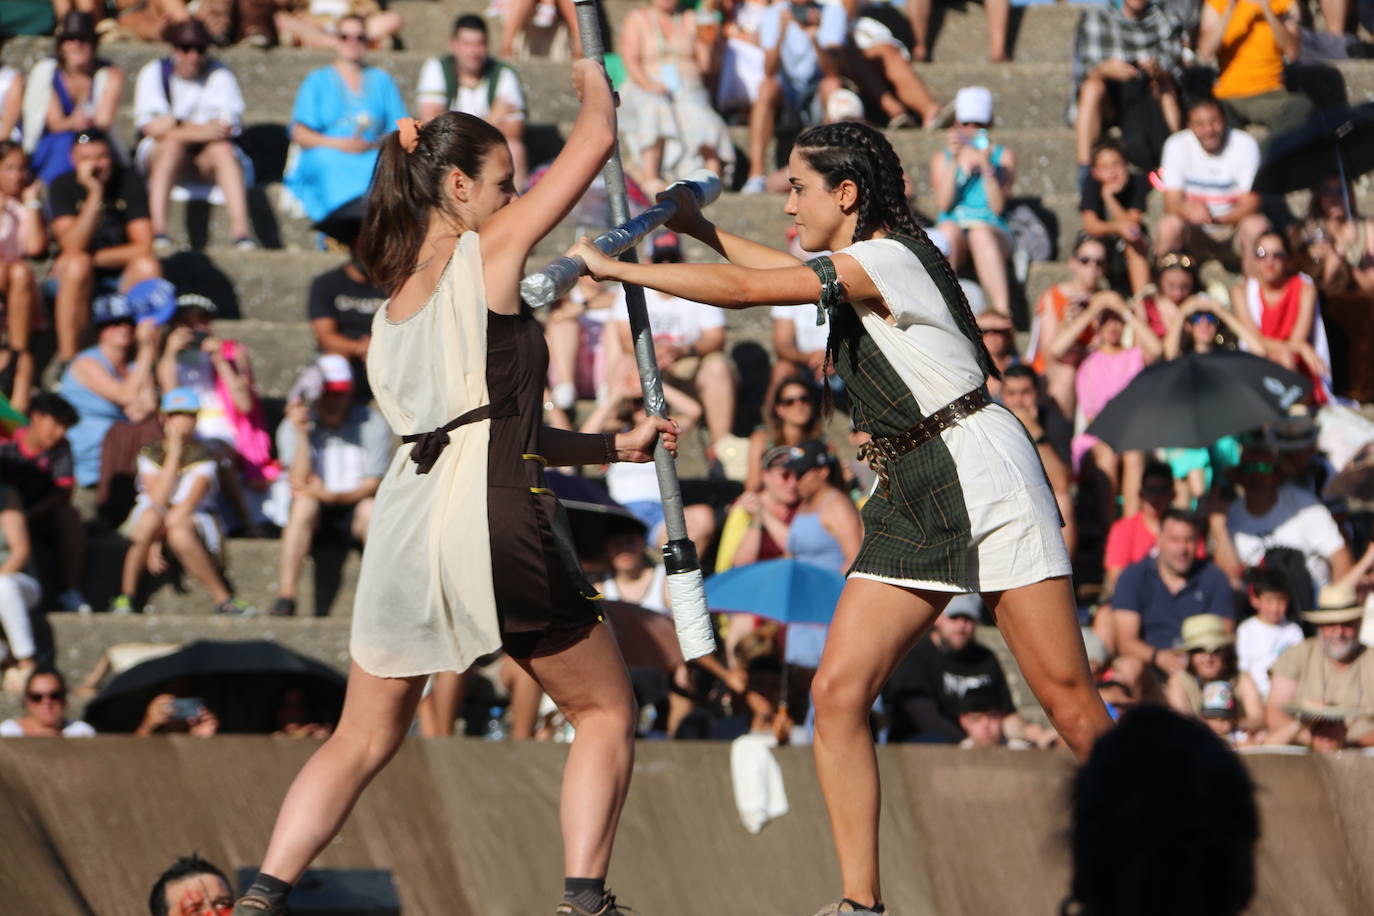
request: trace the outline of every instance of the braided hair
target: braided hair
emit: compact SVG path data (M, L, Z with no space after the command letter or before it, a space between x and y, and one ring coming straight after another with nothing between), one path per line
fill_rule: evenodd
M915 220L906 197L900 158L882 132L867 124L849 121L820 125L804 131L797 139L795 148L811 168L821 175L831 190L847 179L857 185L859 213L852 242L868 240L878 229L912 238L931 255L921 259L928 269L938 269L947 283L951 309L957 324L975 348L975 356L985 375L1000 378L1000 373L982 340L981 331L951 265ZM827 371L834 342L827 346Z

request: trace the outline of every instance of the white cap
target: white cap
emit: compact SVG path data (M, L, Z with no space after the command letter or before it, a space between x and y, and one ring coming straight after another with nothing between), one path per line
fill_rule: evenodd
M986 88L981 86L963 87L958 91L955 98L955 122L991 125L993 118L993 94Z
M338 391L351 389L353 382L353 373L351 365L346 357L336 354L326 354L319 356L316 363L322 376L325 391Z
M825 122L832 123L846 121L862 120L864 115L864 106L859 96L850 89L840 88L831 93L825 108Z

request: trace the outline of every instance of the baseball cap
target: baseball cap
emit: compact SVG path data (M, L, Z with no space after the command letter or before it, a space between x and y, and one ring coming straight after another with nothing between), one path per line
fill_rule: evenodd
M955 118L958 123L969 124L990 124L993 119L993 95L987 88L980 86L970 86L958 90L955 99Z
M158 325L165 324L174 314L178 305L175 287L167 280L160 278L152 278L141 282L129 289L126 295L136 320L151 319Z
M834 464L836 459L825 442L819 439L809 439L795 446L777 446L765 453L762 463L763 468L768 469L784 467L799 475L818 467L826 467Z
M976 622L981 621L983 604L981 597L975 593L958 594L951 598L944 611L944 616L952 618L961 616L972 619Z
M94 324L98 326L124 321L137 321L136 317L126 296L118 293L112 293L95 297L92 303L92 319Z
M321 372L324 392L344 392L351 391L353 387L353 373L352 368L347 358L337 354L327 354L319 357L316 364Z
M1200 715L1205 718L1228 718L1236 714L1237 710L1233 687L1230 682L1223 680L1206 682L1202 687L1202 699Z
M656 234L652 239L650 257L652 262L671 261L682 261L682 254L680 238L674 231L663 231Z
M217 314L218 309L214 301L206 296L195 293L186 293L176 297L175 304L176 311L194 308L200 309L211 315Z
M161 402L161 410L163 414L186 413L193 414L199 412L199 398L197 392L189 387L179 387L166 392L163 396Z

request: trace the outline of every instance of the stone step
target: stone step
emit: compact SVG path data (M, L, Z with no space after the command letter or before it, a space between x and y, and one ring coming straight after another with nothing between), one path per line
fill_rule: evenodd
M318 561L307 559L299 581L297 615L303 617L350 616L359 567L359 552L329 545L317 552ZM280 541L273 539L225 538L223 562L226 576L237 596L265 614L278 594ZM118 590L122 565L128 544L122 536L109 533L90 540L82 590L95 608L105 609ZM214 616L211 598L198 583L183 573L147 581L142 594L151 610L145 615L150 619L170 615ZM116 620L125 618L101 614L102 619Z

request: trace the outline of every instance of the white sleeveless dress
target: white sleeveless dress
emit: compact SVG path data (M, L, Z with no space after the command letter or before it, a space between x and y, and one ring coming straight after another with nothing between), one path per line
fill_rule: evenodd
M381 677L408 677L443 671L464 671L474 660L502 646L493 587L487 506L489 421L477 421L456 428L429 473L420 475L410 457L413 445L402 445L395 453L377 495L355 601L350 648L353 659L367 672ZM386 305L375 313L368 359L368 377L378 405L395 434L406 435L429 432L488 402L486 375L487 313L479 238L473 231L462 235L434 293L421 309L403 322L390 322Z

